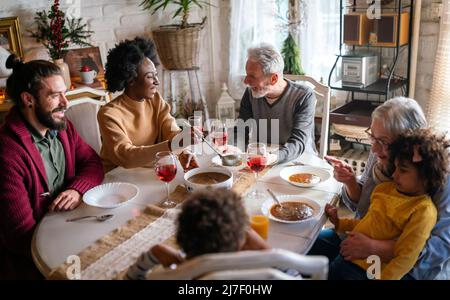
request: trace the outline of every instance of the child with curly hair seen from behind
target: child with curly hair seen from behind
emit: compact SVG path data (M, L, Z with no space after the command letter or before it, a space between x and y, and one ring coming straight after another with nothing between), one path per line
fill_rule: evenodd
M375 188L371 196L371 202L368 212L363 219L339 219L337 215L337 209L330 205L325 206L326 213L338 232L342 233L351 232L359 232L377 240L395 240L395 247L394 256L388 261L381 262L381 274L373 274L375 279L400 279L413 268L436 222L437 210L431 198L444 184L448 170L450 141L443 135L434 134L430 129L420 129L403 134L389 146L391 166L395 169L393 176L393 181L380 184ZM369 268L374 260L357 260L347 261L339 254L330 264L329 279L369 279Z
M176 239L177 243L184 253L163 244L159 244L153 247L149 251L142 253L135 264L128 269L125 279L145 279L146 275L150 269L159 264L168 267L173 264L177 264L200 255L245 250L255 250L270 249L269 245L254 231L249 226L249 218L242 203L240 196L229 190L214 191L210 190L195 192L183 203L178 219Z

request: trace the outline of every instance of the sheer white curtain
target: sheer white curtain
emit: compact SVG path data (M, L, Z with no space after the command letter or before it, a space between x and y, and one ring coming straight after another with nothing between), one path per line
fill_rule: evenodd
M237 99L241 98L245 88L243 81L245 74L245 68L247 49L251 46L263 42L267 42L275 45L281 51L283 41L287 35L287 31L276 17L277 7L277 0L231 0L231 25L230 58L229 91L233 98ZM302 4L297 8L305 11L300 13L303 19L299 37L302 65L307 75L312 76L319 80L322 76L326 84L328 75L335 60L338 52L339 44L339 1L329 0L301 0ZM282 2L281 13L287 9L287 1L278 1L278 6Z
M278 43L279 37L279 29L276 25L275 15L276 9L276 0L231 0L231 27L230 54L229 61L230 65L229 82L229 91L233 98L237 99L241 98L245 89L243 82L245 74L245 67L248 48L262 42L266 42L274 45L280 50L281 43Z
M301 9L306 10L302 13L303 19L303 24L300 29L300 45L302 65L306 74L319 80L323 78L324 82L327 83L329 73L335 61L339 46L339 12L340 7L338 0L302 0Z
M430 98L427 105L427 116L430 126L438 130L446 132L450 137L450 53L450 0L443 0L443 12L441 20L439 40L434 69L433 80Z

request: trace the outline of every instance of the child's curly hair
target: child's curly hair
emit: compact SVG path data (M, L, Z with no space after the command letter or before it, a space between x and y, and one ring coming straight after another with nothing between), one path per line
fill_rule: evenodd
M417 168L419 177L425 180L426 191L431 197L444 186L446 180L446 176L449 171L450 140L446 138L445 134L439 134L435 133L430 129L417 129L413 131L411 130L399 136L390 146L390 162L393 167L395 159L402 161L406 161L410 162ZM421 162L413 162L414 151L415 149L422 158Z
M105 76L109 92L114 92L123 90L133 80L137 78L138 74L138 68L146 57L150 59L154 64L156 68L159 64L159 61L157 56L156 47L152 40L138 37L133 40L126 40L119 43L113 49L109 50L107 58Z
M204 254L238 251L245 237L246 228L249 222L248 217L243 206L240 196L233 192L228 190L207 190L194 193L184 202L178 220L177 242L189 258Z

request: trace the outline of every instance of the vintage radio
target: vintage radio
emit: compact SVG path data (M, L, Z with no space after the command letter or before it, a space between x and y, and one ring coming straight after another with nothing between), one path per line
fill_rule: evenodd
M369 33L373 25L373 20L369 20L366 13L349 13L344 15L344 26L343 35L344 43L348 45L354 45L356 46L367 45L369 40Z
M402 46L408 44L409 36L409 30L410 14L407 12L402 12L400 19L400 30L398 33L398 14L394 13L386 13L382 14L380 19L374 19L373 28L373 32L375 33L377 41L375 43L371 43L375 46L392 47L397 47L397 40L398 34L400 38L399 41L399 45Z
M378 56L376 54L368 53L364 54L359 54L344 55L342 58L342 85L351 87L360 88L364 88L376 82L378 78L379 60Z

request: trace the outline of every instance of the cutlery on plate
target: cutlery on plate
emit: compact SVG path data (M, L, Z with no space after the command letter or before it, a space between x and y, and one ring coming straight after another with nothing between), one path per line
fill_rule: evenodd
M330 167L320 166L310 164L306 164L302 162L298 161L292 161L291 163L295 166L301 166L312 167L320 169L325 169L323 170L332 171L334 167L327 162L327 166L331 166Z

